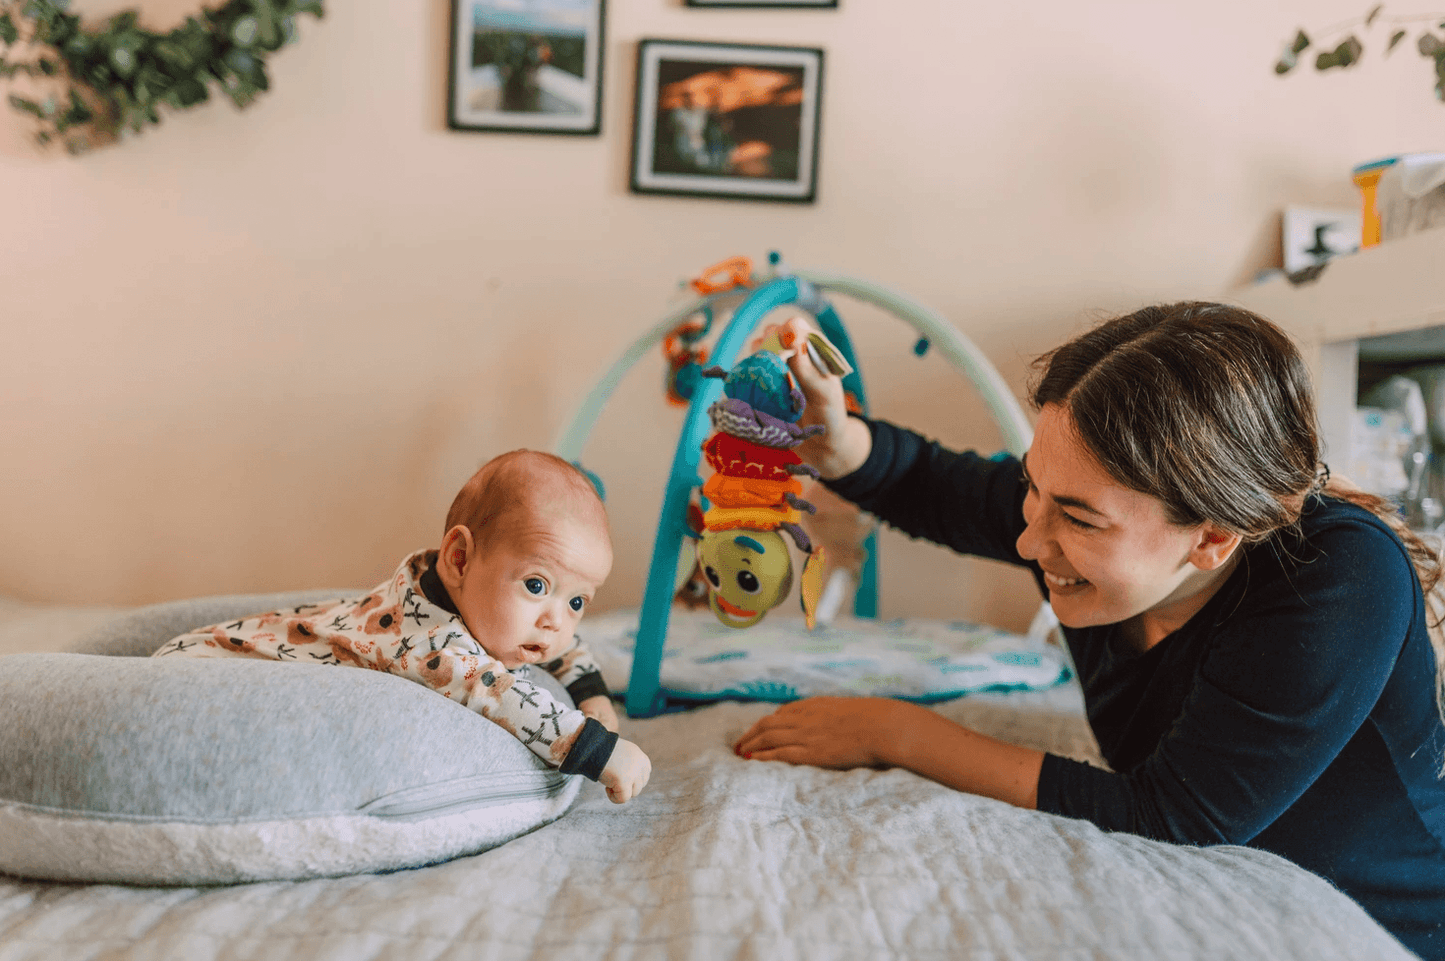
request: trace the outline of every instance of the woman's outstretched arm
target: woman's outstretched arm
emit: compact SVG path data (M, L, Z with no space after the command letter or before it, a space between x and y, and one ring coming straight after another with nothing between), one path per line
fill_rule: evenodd
M839 769L886 766L905 768L954 789L999 799L1027 809L1037 808L1037 786L1045 753L993 739L963 727L920 705L885 698L819 697L785 704L772 714L759 720L734 746L739 755L756 760L775 760Z

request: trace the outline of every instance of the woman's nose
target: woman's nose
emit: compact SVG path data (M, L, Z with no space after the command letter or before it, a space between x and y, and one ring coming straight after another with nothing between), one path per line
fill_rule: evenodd
M1026 517L1026 527L1016 540L1016 547L1021 557L1027 560L1038 560L1047 553L1048 536L1040 512L1035 511L1032 517Z

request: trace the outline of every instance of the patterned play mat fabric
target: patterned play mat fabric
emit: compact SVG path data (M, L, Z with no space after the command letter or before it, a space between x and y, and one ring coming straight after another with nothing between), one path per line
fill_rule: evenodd
M1071 678L1063 653L1055 646L990 627L964 622L917 619L875 620L840 618L809 633L800 619L774 617L743 631L724 627L707 611L675 611L671 614L661 670L661 687L669 697L682 700L730 699L781 702L817 695L888 696L921 702L934 702L985 691L1039 690L1052 687ZM586 618L579 632L591 648L611 690L619 694L627 689L637 628L637 611L616 611Z

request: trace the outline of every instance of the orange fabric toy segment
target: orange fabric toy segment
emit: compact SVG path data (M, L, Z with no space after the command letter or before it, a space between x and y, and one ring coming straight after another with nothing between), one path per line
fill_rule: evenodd
M801 519L801 512L789 506L777 507L740 507L736 508L716 507L706 512L704 520L707 530L714 531L739 529L772 530L785 523L798 524Z
M748 477L736 477L717 472L702 487L702 495L715 505L726 508L769 507L784 504L784 494L791 493L798 496L802 491L802 483L796 479L780 480L764 480Z
M703 451L709 464L717 472L735 477L752 477L768 480L784 480L792 478L786 467L801 464L801 458L792 450L764 447L718 431L703 445Z

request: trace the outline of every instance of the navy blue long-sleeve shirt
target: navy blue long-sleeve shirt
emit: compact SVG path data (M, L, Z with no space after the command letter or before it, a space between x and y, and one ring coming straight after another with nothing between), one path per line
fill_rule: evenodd
M1445 730L1435 703L1435 657L1427 634L1422 590L1402 543L1377 516L1333 497L1310 497L1297 529L1244 548L1241 561L1218 592L1182 627L1142 654L1123 641L1118 625L1063 629L1083 687L1088 719L1112 772L1047 754L1038 780L1038 809L1091 821L1103 828L1183 844L1241 844L1273 852L1332 881L1418 955L1445 960L1445 781L1438 778L1445 755ZM865 465L828 486L897 529L964 552L1028 567L1043 591L1042 569L1017 554L1025 490L1018 461L955 452L887 422L869 421L874 446Z

